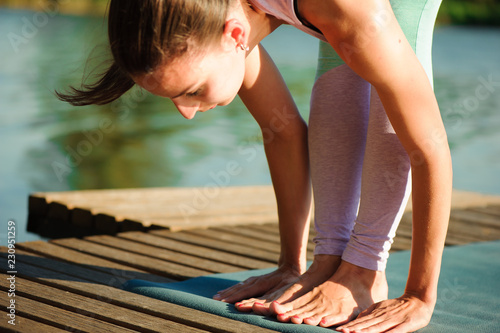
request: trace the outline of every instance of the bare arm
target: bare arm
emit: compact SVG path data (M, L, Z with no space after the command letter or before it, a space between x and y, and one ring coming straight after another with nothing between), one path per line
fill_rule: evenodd
M305 258L308 235L311 197L307 141L307 126L300 115L285 83L270 57L260 44L247 58L247 64L246 75L239 95L260 126L263 132L265 150L269 165L273 184L276 194L280 226L281 244L281 253L280 264L294 265L301 272L305 272Z
M398 302L408 303L414 314L408 311L408 320L389 311L390 306L400 303L387 301L380 306L372 307L353 323L343 326L352 330L368 327L377 332L396 326L397 332L415 330L427 324L435 304L437 295L437 285L441 262L441 258L449 217L452 181L451 159L445 132L438 107L429 80L399 26L387 0L366 0L361 3L348 0L314 0L299 2L299 10L306 20L321 30L329 42L352 69L376 88L390 120L401 142L411 159L412 165L413 201L413 228L412 251L409 274L405 294ZM367 314L378 307L378 312L382 307L386 314L377 317ZM426 318L414 318L420 316Z
M265 151L277 200L281 245L281 254L278 267L283 271L292 272L297 277L305 271L306 265L306 254L309 230L311 199L311 191L307 144L307 126L300 115L285 83L273 62L263 47L259 45L247 56L244 82L239 95L260 126L263 134ZM261 296L254 287L259 285L259 293L265 293L277 287L277 285L267 287L265 281L257 281L253 279L248 284L231 289L232 297L225 299L229 302L249 297ZM276 281L282 284L283 280L282 276L275 275ZM270 277L265 277L268 283Z

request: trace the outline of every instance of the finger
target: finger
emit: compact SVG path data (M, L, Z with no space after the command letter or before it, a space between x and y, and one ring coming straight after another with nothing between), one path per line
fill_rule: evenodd
M382 315L373 315L371 314L364 317L351 322L339 328L340 329L344 329L348 332L356 331L361 330L365 333L369 333L386 332L386 331L403 324L409 319L406 315L402 317L396 314L385 313Z
M409 323L403 323L391 329L386 331L388 333L402 333L413 332L423 327L424 326L415 326Z
M346 332L350 330L361 329L362 329L369 326L374 323L377 323L384 319L380 319L379 316L371 314L372 313L368 313L361 317L359 316L355 319L337 328L338 331L344 331Z
M215 299L229 303L235 303L233 302L244 300L244 299L260 295L267 291L268 285L251 282L249 284L245 284L245 283L234 286L234 288L223 293L219 293L213 297Z
M342 326L337 328L337 330L343 332L348 333L361 331L364 333L373 333L386 332L386 330L392 328L394 325L387 322L366 322L364 323L355 325L347 327L348 326Z
M373 304L368 308L361 312L357 317L355 321L362 318L367 316L372 313L373 313L373 311L377 309L377 304Z
M227 293L231 293L243 287L253 285L259 282L257 277L251 277L247 279L231 286L230 287L220 291L217 292L220 294Z
M244 286L245 286L245 282L240 282L237 284L233 285L230 287L223 290L219 290L216 295L223 297L232 294L240 289Z

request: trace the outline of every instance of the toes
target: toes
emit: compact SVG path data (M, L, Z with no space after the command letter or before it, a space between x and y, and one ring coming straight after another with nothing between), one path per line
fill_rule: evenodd
M321 321L321 316L311 316L309 317L308 317L303 320L304 324L310 325L313 326L318 326Z
M234 304L236 309L239 311L244 312L251 312L252 310L252 304L242 302L238 302Z
M269 308L270 303L254 302L253 306L252 307L252 311L257 314L264 315L266 316L271 314L271 312Z
M303 320L301 316L297 315L295 315L291 317L291 322L295 324L302 324Z
M347 323L351 320L355 318L351 316L347 318L336 315L331 315L329 316L324 316L319 323L319 326L324 327L328 327L342 325Z

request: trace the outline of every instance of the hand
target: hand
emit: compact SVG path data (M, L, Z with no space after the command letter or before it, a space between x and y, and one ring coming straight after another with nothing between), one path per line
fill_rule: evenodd
M368 333L388 332L395 333L402 333L415 331L426 326L430 321L435 304L428 304L415 296L406 294L398 298L384 301L374 304L364 311L360 313L356 319L347 324L338 327L337 330L344 333L355 333L359 332Z
M260 276L248 278L248 279L240 283L218 292L213 298L228 303L232 303L253 297L257 297L273 293L273 292L291 284L297 281L301 275L300 271L289 266L281 266L276 271ZM252 304L246 304L249 305L248 310L250 312Z

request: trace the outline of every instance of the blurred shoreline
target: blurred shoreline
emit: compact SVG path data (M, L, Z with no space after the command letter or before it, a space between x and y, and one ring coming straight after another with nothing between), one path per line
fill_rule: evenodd
M496 0L445 0L442 4L438 15L437 22L438 25L448 25L446 24L461 25L500 26L500 2ZM3 7L14 9L19 9L43 11L54 14L57 13L71 15L105 16L109 0L0 0L0 8Z
M0 0L0 8L5 8L23 10L32 10L46 13L51 16L59 14L82 16L97 16L101 17L105 15L109 0Z

